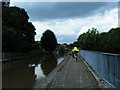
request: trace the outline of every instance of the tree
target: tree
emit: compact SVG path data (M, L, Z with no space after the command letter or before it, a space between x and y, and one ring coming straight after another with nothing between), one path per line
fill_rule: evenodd
M115 53L119 53L120 55L120 28L114 28L110 29L110 31L105 33L102 33L100 34L101 38L100 43L101 41L100 45L102 46L101 51Z
M81 34L78 39L78 43L81 48L83 49L90 50L101 51L111 53L116 53L120 54L120 28L113 28L109 30L109 32L98 33L97 29L94 29L94 27L91 31L90 29L85 33Z
M42 48L46 49L45 50L50 52L51 54L56 48L57 44L57 40L54 33L50 30L46 30L43 34L41 38L41 42Z
M78 44L79 43L81 48L83 49L92 50L96 50L97 46L96 48L98 41L98 33L97 29L93 28L90 30L89 28L88 31L85 33L81 34L77 40L78 40Z
M32 44L33 44L35 40L34 39L35 33L36 35L35 30L35 28L32 23L28 21L29 17L27 14L27 13L23 8L15 7L3 7L2 18L2 25L3 29L2 30L3 46L3 51L5 52L7 51L12 52L10 51L15 52L25 52L31 50L32 46Z
M3 0L2 1L2 7L7 6L5 7L9 7L10 3L10 0L9 0L5 2L3 2Z
M57 48L58 51L60 55L64 54L65 52L65 47L64 47L61 45L60 44Z
M109 39L109 50L110 50L114 53L119 53L120 55L120 28L113 28L107 33L109 34L108 39L109 37L108 41Z

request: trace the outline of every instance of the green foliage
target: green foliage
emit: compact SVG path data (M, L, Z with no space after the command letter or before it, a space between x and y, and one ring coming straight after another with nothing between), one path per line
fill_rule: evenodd
M28 22L29 16L28 16L26 11L22 8L14 7L3 7L2 18L3 16L2 25L3 29L2 30L3 46L3 51L11 51L24 52L28 51L32 49L32 45L34 42L34 37L36 33L35 34L35 29L31 22Z
M3 2L2 0L2 7L6 7L4 6L9 7L10 3L11 2Z
M106 32L102 33L98 33L97 29L93 28L92 29L91 31L90 29L85 33L81 34L78 39L79 46L83 49L90 50L100 51L112 53L119 53L120 55L120 46L119 48L120 44L120 28L111 29L110 31L105 33Z
M3 38L2 39L3 41L2 43L3 45L2 46L3 46L3 51L18 51L21 50L21 48L24 48L20 46L22 44L22 46L23 46L22 40L21 40L21 38L15 30L14 28L5 28L4 26L2 30L4 31L2 33L3 33ZM17 43L15 44L15 43ZM16 44L18 44L16 45ZM21 47L21 48L20 48Z
M119 53L120 55L120 28L114 28L116 29L112 28L108 33L106 33L102 34L104 33L100 34L101 38L100 42L102 43L100 43L103 48L101 48L102 51L115 53Z
M40 41L36 41L32 44L33 50L42 49L41 42Z
M43 34L41 38L41 42L42 48L46 49L45 50L50 52L50 53L54 51L56 48L57 44L57 40L54 33L50 30L46 30Z
M57 51L58 49L59 54L64 54L65 52L65 48L62 46L58 46Z
M90 29L85 33L81 34L78 39L78 41L80 44L81 48L89 50L93 49L91 50L96 50L97 47L96 46L98 42L98 33L97 29L93 28L92 29L91 31Z

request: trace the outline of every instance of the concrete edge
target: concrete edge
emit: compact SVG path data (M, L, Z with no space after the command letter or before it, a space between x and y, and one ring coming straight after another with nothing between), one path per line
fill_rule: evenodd
M115 89L115 87L105 80L92 68L85 60L82 56L80 57L84 64L86 65L90 72L93 76L97 82L97 83L100 89L101 88L111 88Z

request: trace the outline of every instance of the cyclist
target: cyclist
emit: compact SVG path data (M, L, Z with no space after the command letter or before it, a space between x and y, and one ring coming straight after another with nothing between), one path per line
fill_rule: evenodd
M77 55L79 51L80 50L76 47L74 47L73 51L74 49L74 56L77 62Z

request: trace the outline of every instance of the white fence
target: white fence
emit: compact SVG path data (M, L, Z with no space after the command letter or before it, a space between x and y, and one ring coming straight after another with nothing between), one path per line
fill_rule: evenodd
M93 69L97 72L106 80L114 86L119 90L120 88L120 55L118 54L105 53L101 52L97 52L85 50L81 50L80 53L80 54L87 62Z

